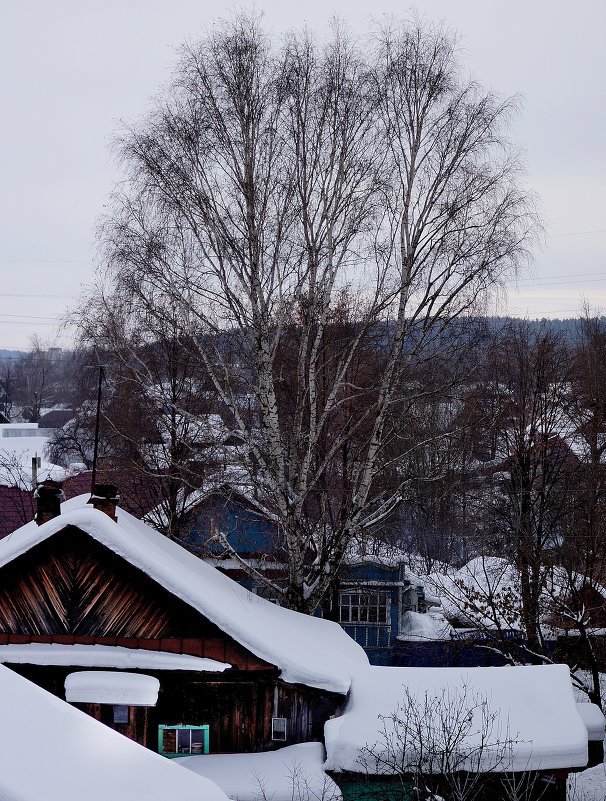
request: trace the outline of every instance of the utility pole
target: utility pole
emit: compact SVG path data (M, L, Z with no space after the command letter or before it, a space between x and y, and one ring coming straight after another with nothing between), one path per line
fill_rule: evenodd
M91 483L91 495L93 495L96 482L96 473L98 450L99 432L102 389L102 382L104 374L104 366L99 364L98 369L99 370L98 383L96 417L94 447Z

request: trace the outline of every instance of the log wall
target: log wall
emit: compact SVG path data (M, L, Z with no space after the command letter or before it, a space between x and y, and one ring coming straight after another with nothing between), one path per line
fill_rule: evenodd
M209 725L210 753L251 752L269 750L296 743L323 739L323 724L343 701L342 697L331 693L285 684L268 673L236 671L219 674L196 674L191 672L145 670L147 674L156 676L161 683L157 707L132 709L129 724L112 724L113 709L112 705L84 704L75 705L156 752L158 747L157 725ZM9 665L12 669L60 698L64 698L64 680L75 668L25 665ZM285 717L288 721L288 736L285 742L271 740L273 717Z

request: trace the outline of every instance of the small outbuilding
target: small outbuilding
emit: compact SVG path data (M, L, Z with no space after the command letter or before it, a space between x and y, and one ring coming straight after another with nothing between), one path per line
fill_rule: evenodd
M456 786L486 783L485 798L511 798L512 787L527 788L526 798L565 799L565 779L570 771L588 765L588 731L575 703L568 666L559 665L490 668L420 668L370 667L356 672L343 714L325 723L326 769L340 787L345 800L374 797L406 797L414 786L448 798Z

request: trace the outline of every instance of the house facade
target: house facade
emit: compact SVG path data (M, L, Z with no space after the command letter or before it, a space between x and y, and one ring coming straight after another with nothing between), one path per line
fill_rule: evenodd
M437 601L425 593L424 587L412 576L408 575L400 554L371 554L352 551L345 559L332 591L338 594L338 601L330 603L336 611L339 623L345 632L363 648L372 664L393 665L399 638L403 633L406 612L424 613ZM265 586L255 582L229 554L229 548L245 559L250 560L269 578L279 583L285 577L286 548L278 527L270 521L252 499L233 491L211 493L197 504L186 521L180 539L181 544L254 593L268 597Z

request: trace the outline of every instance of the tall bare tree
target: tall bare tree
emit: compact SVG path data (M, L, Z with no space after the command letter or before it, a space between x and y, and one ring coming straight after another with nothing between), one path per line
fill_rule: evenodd
M526 321L511 324L493 354L493 369L500 385L501 411L497 422L504 475L495 505L494 534L502 539L504 551L512 556L520 577L521 614L525 635L533 651L544 651L541 621L541 598L563 536L566 519L574 507L574 500L569 492L571 477L576 474L577 464L565 439L569 417L571 363L568 349L562 338L546 330L534 333Z
M401 502L410 478L410 454L420 443L404 436L405 410L424 389L414 378L422 361L441 348L451 347L462 320L526 254L535 221L528 198L517 187L519 168L503 134L514 103L501 101L462 77L452 39L442 31L401 24L380 31L361 46L353 43L338 26L322 45L310 36L292 32L278 48L254 18L239 17L222 24L197 45L186 48L172 86L146 121L126 134L121 148L128 180L103 231L111 288L101 305L123 301L151 339L161 326L181 332L210 378L215 396L246 446L237 480L246 481L287 542L286 583L277 585L248 563L242 566L292 608L312 612L324 597L351 541L385 522Z

